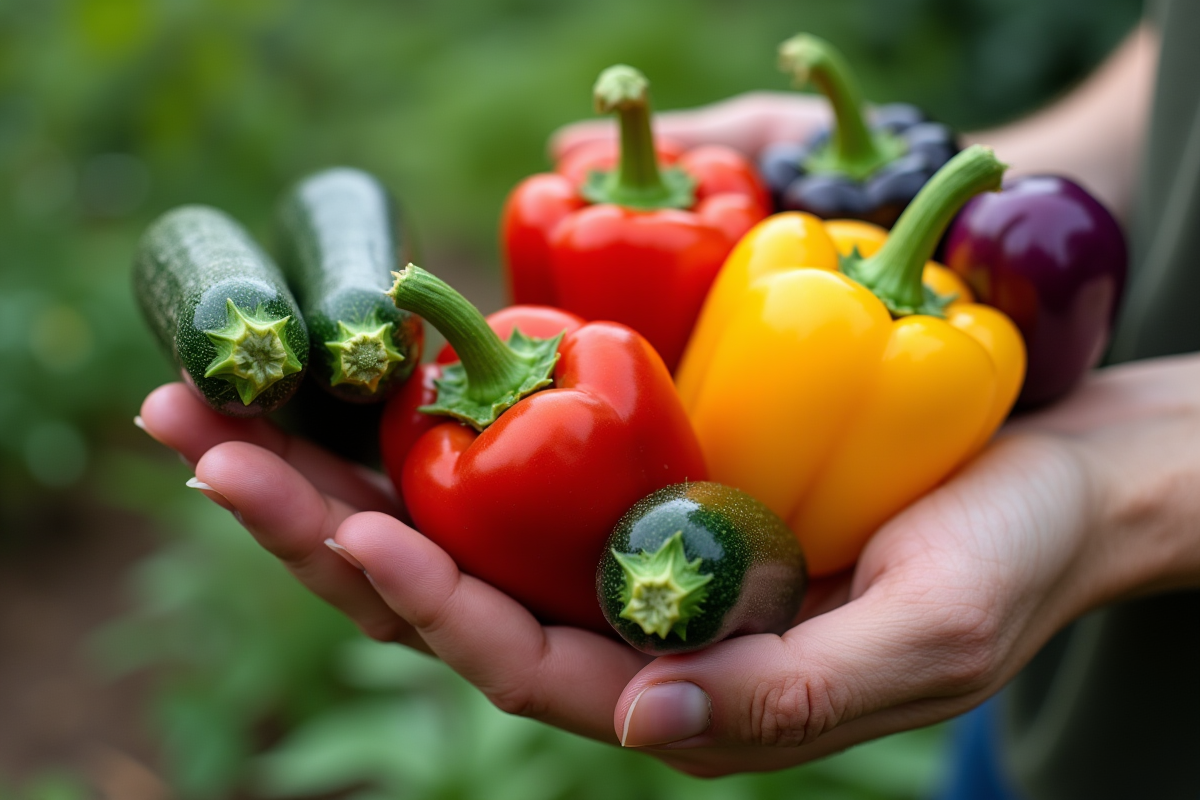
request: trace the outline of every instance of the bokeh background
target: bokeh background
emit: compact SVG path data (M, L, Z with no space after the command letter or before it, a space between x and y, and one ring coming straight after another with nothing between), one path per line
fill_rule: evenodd
M310 170L343 163L373 171L399 194L425 266L449 276L487 311L501 304L495 239L500 203L520 177L546 168L545 139L560 124L590 116L590 85L603 66L627 61L648 73L658 109L689 107L748 90L787 88L774 66L774 46L797 30L811 30L840 44L858 68L870 99L914 101L961 130L998 124L1043 104L1082 78L1138 20L1139 0L604 0L436 0L305 2L274 0L0 0L0 799L9 800L308 797L385 798L920 798L936 786L946 756L943 727L897 736L795 771L701 782L675 774L645 758L501 715L437 662L364 639L333 611L308 596L219 509L182 486L190 472L130 424L144 393L173 375L135 311L127 275L136 238L153 217L178 203L203 202L225 208L269 244L273 205L282 188Z

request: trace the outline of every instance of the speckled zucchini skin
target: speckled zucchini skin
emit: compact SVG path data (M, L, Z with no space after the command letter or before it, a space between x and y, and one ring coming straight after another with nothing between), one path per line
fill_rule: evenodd
M764 505L743 492L710 481L670 485L637 502L620 520L609 539L597 572L597 594L603 613L615 630L632 646L645 653L657 655L695 651L729 637L763 632L782 633L790 627L806 592L807 574L803 555L793 532ZM685 641L673 631L664 638L646 632L637 624L619 616L622 608L621 591L626 576L611 551L629 554L654 551L679 530L688 560L702 559L699 572L712 575L699 614L688 621Z
M339 398L353 402L375 402L386 398L406 381L420 361L423 342L422 320L398 307L383 293L392 287L392 273L408 263L407 240L401 230L397 208L383 184L364 171L348 168L334 168L314 174L297 183L283 198L278 217L278 236L281 264L308 323L313 357L310 373L315 381ZM405 357L374 389L347 383L331 384L334 368L334 355L324 344L339 337L338 321L358 325L373 319L392 323L392 344Z
M236 221L217 209L193 204L168 211L156 220L143 235L135 254L133 279L135 295L148 324L189 381L210 406L223 413L240 417L257 416L281 406L299 387L305 371L288 374L263 390L249 405L243 403L232 383L222 377L203 377L218 352L204 331L218 330L227 325L229 299L247 314L259 310L275 319L290 318L282 334L302 366L307 364L309 346L306 325L278 267Z

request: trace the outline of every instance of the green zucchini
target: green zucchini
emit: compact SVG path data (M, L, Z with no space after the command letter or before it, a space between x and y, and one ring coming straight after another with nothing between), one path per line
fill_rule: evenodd
M139 305L152 330L200 395L216 410L234 416L254 416L273 410L286 401L300 385L308 359L308 334L303 319L278 267L235 220L217 209L196 205L176 208L162 215L150 226L139 243L134 262L134 288Z
M420 319L398 307L383 293L392 287L392 272L407 264L406 239L401 233L396 206L386 190L373 176L356 169L334 168L304 178L284 196L279 215L281 262L309 327L313 362L310 372L316 382L340 398L354 402L380 401L404 383L420 361L424 333Z
M764 505L743 492L712 482L673 484L642 499L623 516L611 534L597 572L597 596L606 619L631 646L652 655L695 651L728 637L756 633L782 633L790 627L804 597L807 581L804 557L794 534Z

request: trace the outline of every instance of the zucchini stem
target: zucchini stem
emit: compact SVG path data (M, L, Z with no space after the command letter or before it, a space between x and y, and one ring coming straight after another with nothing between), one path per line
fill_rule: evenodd
M227 323L224 329L204 332L217 350L217 354L206 370L205 377L219 377L233 383L244 405L250 405L258 395L285 376L301 371L302 366L283 333L292 316L288 315L280 319L265 318L261 307L248 315L231 300L227 298Z
M394 325L390 321L381 325L373 315L371 320L361 326L338 321L338 339L324 343L332 356L331 387L344 383L363 387L372 392L376 391L380 382L404 360L404 355L395 348L393 340Z
M681 531L677 531L665 540L653 554L642 551L634 555L624 554L612 549L611 553L623 570L625 579L622 589L622 601L626 604L618 616L635 622L648 635L656 635L664 639L672 632L685 642L687 623L698 614L708 591L706 587L714 575L700 573L701 557L689 562L684 549Z

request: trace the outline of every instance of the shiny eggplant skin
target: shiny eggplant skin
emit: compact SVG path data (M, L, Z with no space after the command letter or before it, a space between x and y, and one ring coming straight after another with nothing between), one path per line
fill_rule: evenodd
M1006 183L1001 192L978 195L966 205L952 225L945 241L945 264L964 277L980 301L999 308L1015 321L1026 341L1028 363L1025 382L1017 403L1022 409L1044 405L1068 393L1103 356L1126 281L1127 250L1122 228L1106 208L1075 182L1060 176L1039 175L1018 177Z

